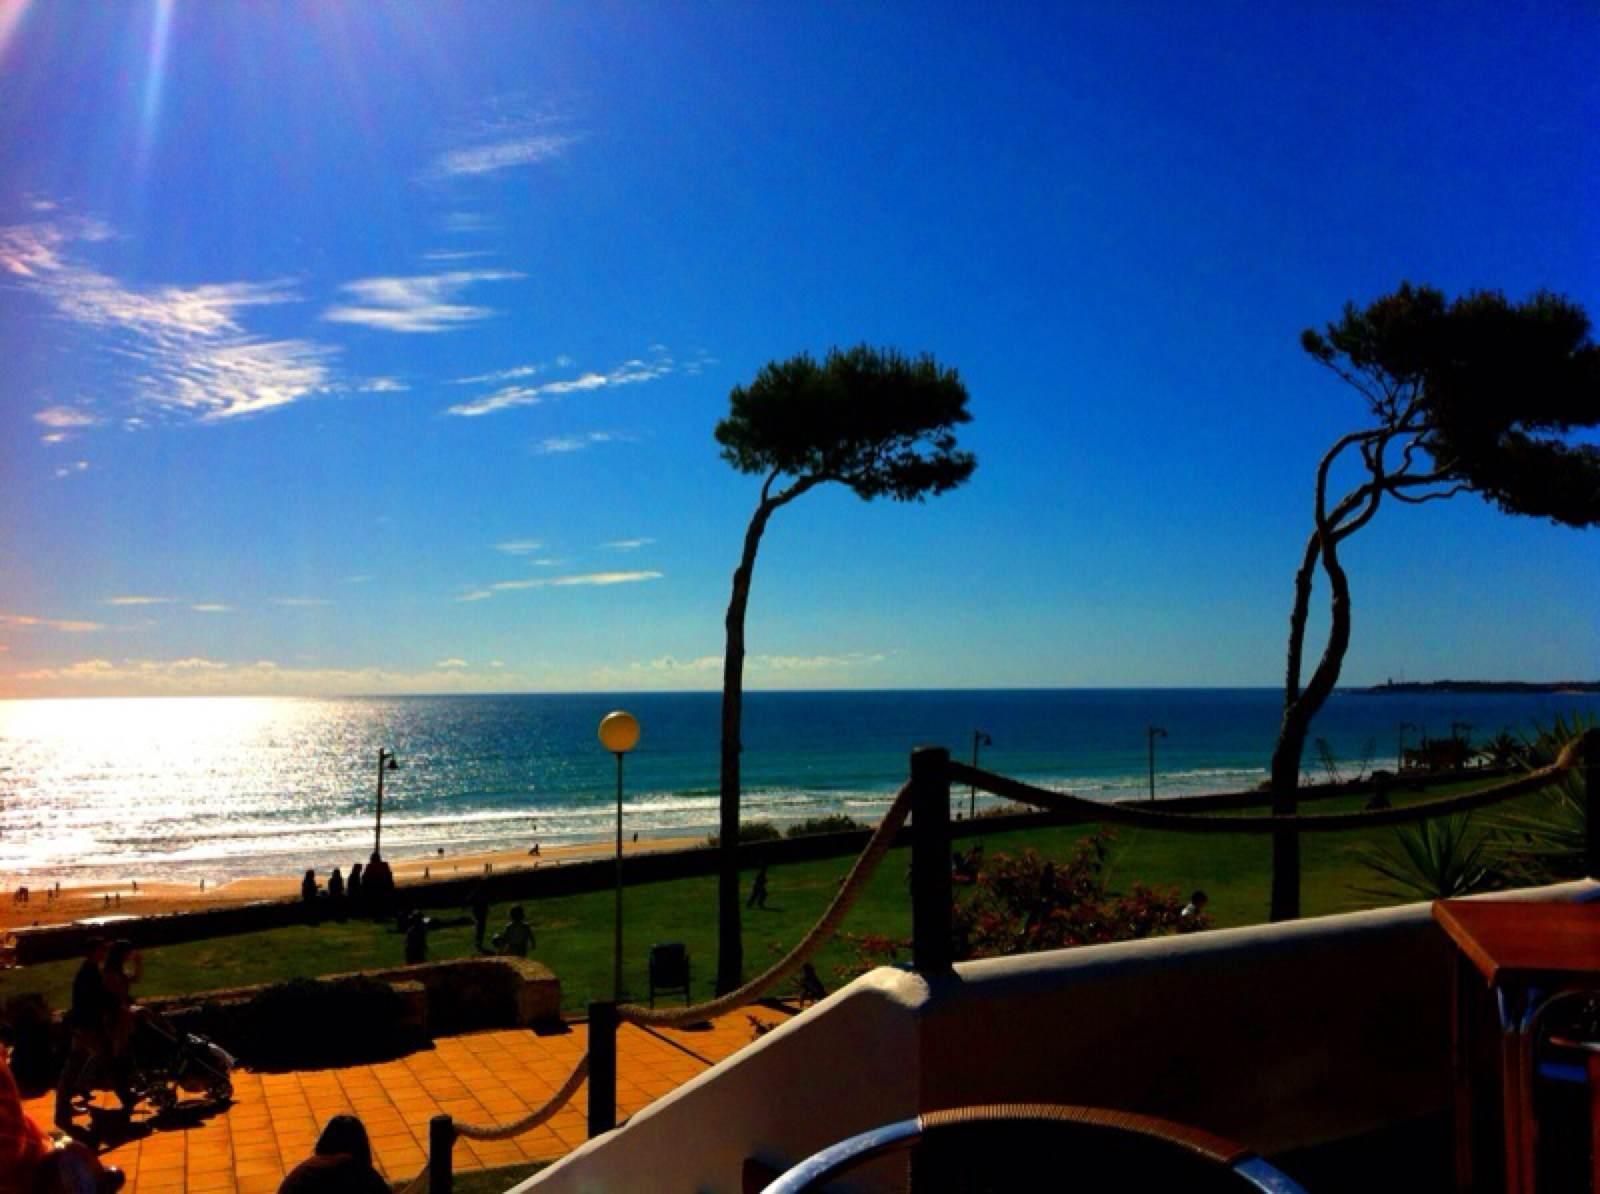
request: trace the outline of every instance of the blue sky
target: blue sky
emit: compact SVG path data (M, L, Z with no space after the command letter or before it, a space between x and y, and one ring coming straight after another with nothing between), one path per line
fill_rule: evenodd
M933 353L968 382L979 471L966 489L918 507L817 490L773 520L757 570L749 627L752 688L1277 684L1292 572L1309 527L1312 469L1324 448L1363 416L1359 400L1302 355L1297 333L1410 278L1445 288L1556 289L1600 313L1600 82L1592 68L1600 16L1588 5L793 5L0 3L0 695L716 688L729 575L758 486L720 461L710 433L734 387L770 359L862 341ZM1470 496L1417 509L1387 509L1347 547L1356 621L1346 680L1592 677L1600 672L1595 538L1497 514Z

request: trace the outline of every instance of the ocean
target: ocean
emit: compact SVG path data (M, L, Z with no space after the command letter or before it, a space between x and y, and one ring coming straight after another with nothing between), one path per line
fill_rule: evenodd
M718 694L658 694L439 696L331 699L177 698L0 701L0 880L222 879L350 864L371 850L378 750L394 751L400 766L385 775L384 853L392 857L603 840L614 830L615 764L595 738L599 718L616 707L630 710L643 726L639 747L625 760L625 830L643 836L701 836L717 822ZM1168 731L1156 742L1157 792L1168 797L1251 788L1263 781L1280 714L1280 694L1274 689L1076 690L753 693L746 695L743 816L781 823L836 811L873 821L906 776L909 750L920 743L940 744L970 762L975 730L990 736L980 759L984 767L1098 800L1147 792L1147 726ZM1370 695L1339 691L1313 726L1344 772L1394 765L1401 722L1437 737L1466 722L1475 741L1600 707L1595 695ZM1308 744L1304 768L1309 778L1325 778L1318 751Z

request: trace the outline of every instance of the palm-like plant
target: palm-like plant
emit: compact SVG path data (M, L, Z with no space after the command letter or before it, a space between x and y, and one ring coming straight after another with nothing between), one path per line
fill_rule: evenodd
M1479 749L1478 754L1486 758L1490 766L1498 768L1506 768L1516 765L1523 757L1526 746L1525 741L1503 729Z
M1587 843L1586 786L1582 769L1571 769L1526 802L1519 802L1492 820L1488 854L1516 885L1534 885L1578 877L1584 875ZM1549 728L1537 728L1532 736L1523 739L1518 764L1530 770L1552 764L1569 743L1597 724L1593 714L1575 714L1570 720L1558 715Z
M1452 898L1492 887L1496 876L1487 859L1485 834L1473 827L1471 815L1428 820L1396 830L1392 844L1363 846L1358 852L1359 859L1386 882L1372 887L1354 887L1357 892L1389 901Z

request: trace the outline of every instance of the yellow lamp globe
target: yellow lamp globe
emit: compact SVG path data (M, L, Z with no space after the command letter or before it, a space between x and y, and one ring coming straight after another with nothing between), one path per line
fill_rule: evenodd
M623 754L629 752L637 745L640 735L639 723L632 715L624 711L615 711L606 715L600 722L598 732L599 740L606 750L615 754Z

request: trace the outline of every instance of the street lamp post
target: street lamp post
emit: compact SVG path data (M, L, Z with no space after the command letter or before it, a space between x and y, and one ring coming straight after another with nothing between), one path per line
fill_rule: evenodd
M374 857L381 857L381 823L382 819L385 771L392 771L398 768L396 756L385 749L380 749L378 759L376 810Z
M1405 735L1407 730L1416 730L1417 726L1413 723L1407 722L1401 722L1398 728L1396 773L1399 774L1403 769L1403 756Z
M616 879L614 928L614 999L620 1001L622 994L623 854L623 757L636 746L640 736L640 725L630 713L615 711L606 715L600 722L598 736L605 749L613 753L616 759Z
M991 735L979 730L973 730L973 740L972 767L977 770L979 763L980 746L993 746ZM969 790L969 821L975 817L975 785L970 785Z
M1150 725L1147 729L1147 738L1149 769L1149 797L1152 802L1155 798L1155 740L1159 737L1163 738L1167 736L1167 731L1163 728Z

